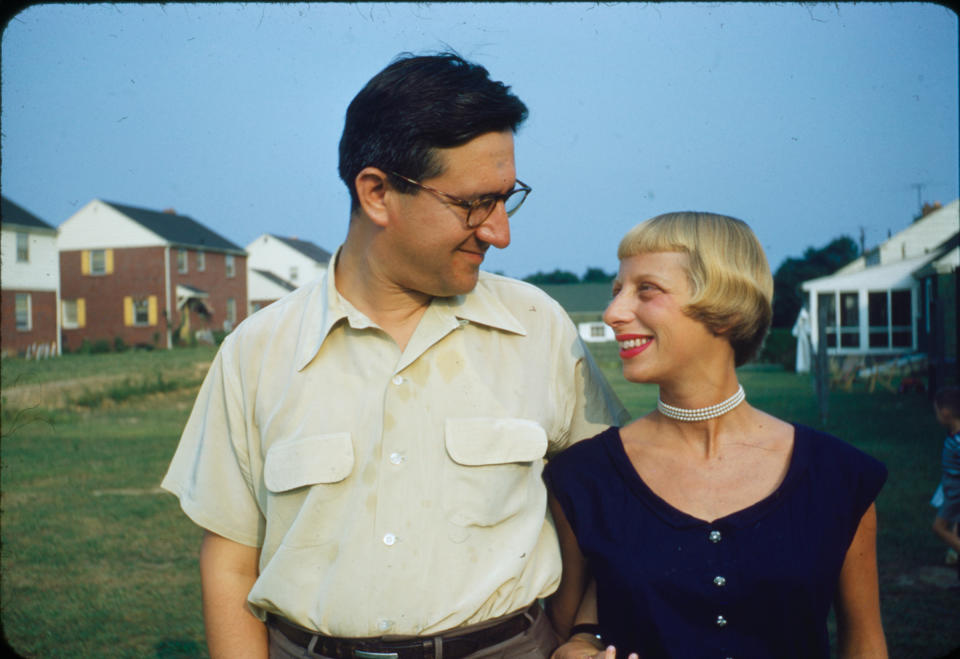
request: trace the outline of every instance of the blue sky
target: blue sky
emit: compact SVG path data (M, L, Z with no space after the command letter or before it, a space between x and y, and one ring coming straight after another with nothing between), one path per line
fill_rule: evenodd
M9 20L2 38L2 193L55 226L94 198L190 215L243 247L264 232L309 239L332 251L345 237L350 199L337 174L337 145L347 104L367 80L402 51L421 53L450 48L484 65L527 103L531 116L516 137L518 176L535 190L512 222L513 245L488 256L485 268L520 277L542 270L616 269L616 244L632 225L654 215L675 210L705 210L738 216L754 226L774 269L786 258L845 233L872 246L910 223L920 200L947 203L958 197L958 18L951 10L936 4L538 3L453 3L192 4L37 5Z

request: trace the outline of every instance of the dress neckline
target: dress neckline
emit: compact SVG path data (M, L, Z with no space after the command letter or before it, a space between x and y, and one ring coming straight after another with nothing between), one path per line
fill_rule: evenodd
M639 499L668 523L676 527L716 527L720 526L733 527L742 527L756 522L777 507L802 476L805 471L808 458L808 449L807 438L798 424L792 424L794 431L793 445L787 471L777 488L767 496L743 508L711 521L700 518L676 508L651 489L635 469L625 449L619 427L610 427L605 442L612 459L623 480Z

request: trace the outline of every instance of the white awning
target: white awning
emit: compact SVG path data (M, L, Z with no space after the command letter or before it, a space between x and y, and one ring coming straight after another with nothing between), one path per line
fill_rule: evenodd
M209 294L205 291L183 284L177 284L176 291L176 305L178 309L181 308L191 299L203 300L208 298Z
M916 282L912 275L937 255L928 254L923 256L885 265L872 266L856 272L818 278L803 282L802 287L804 291L818 292L822 291L857 290L887 290L911 288Z

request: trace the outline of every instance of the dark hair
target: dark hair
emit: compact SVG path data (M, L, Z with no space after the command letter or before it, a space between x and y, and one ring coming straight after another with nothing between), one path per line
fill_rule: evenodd
M467 61L454 53L415 57L409 53L401 55L368 82L352 101L347 109L344 129L339 146L339 175L350 191L352 210L359 206L354 181L363 167L374 166L388 172L393 171L416 180L428 179L442 173L442 164L435 156L434 149L455 147L485 133L516 129L527 117L527 107L505 84L491 80L485 67ZM391 175L391 184L403 193L413 191L414 187Z
M960 419L960 387L954 386L946 386L939 389L934 396L934 404L939 409L947 411L955 418Z

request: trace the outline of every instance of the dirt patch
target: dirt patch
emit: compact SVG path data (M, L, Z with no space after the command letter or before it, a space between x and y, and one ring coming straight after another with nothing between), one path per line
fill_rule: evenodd
M4 405L12 409L27 409L32 408L61 409L70 406L71 402L82 395L103 391L114 385L133 379L128 372L115 374L89 376L35 384L27 384L3 388ZM198 363L188 368L163 373L164 380L183 380L191 383L201 380L209 367L208 363Z
M4 389L3 394L6 404L13 408L21 409L34 407L55 408L61 408L66 407L70 399L85 392L102 390L117 382L121 382L130 376L123 374L90 376L37 384L20 385Z

